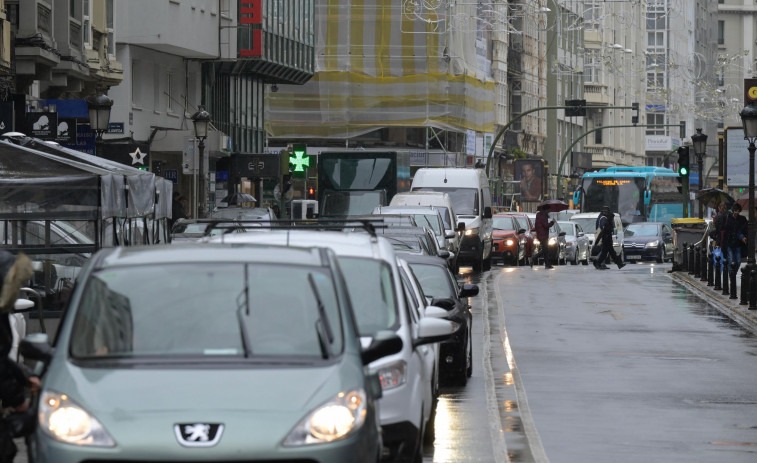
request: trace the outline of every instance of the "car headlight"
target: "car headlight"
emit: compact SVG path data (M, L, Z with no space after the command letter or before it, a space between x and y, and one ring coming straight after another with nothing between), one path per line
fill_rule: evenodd
M506 246L513 246L514 244L514 240L512 239L507 239L505 242Z
M407 377L406 373L407 367L406 361L402 360L378 369L378 374L382 389L384 391L390 390L400 386L406 383Z
M42 393L39 405L39 424L42 431L47 435L60 442L84 446L114 447L115 443L99 421L64 394L47 390Z
M479 230L476 228L470 228L465 230L465 236L475 236L479 234Z
M535 238L534 237L533 243L535 246L540 244L540 243L539 239Z
M659 240L655 240L645 244L645 247L650 248L659 246Z
M363 388L350 391L342 392L332 399L318 407L307 415L296 425L283 442L284 446L300 446L324 443L342 439L358 429L364 424L367 411L367 397Z
M554 246L557 242L556 238L552 237L554 238L549 238L548 243L549 246Z

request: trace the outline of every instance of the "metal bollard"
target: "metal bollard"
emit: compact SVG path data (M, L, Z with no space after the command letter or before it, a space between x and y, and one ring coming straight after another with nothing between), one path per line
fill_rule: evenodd
M700 263L700 281L707 282L708 263L707 262L707 248L704 244L701 248Z
M731 263L730 278L730 283L729 281L730 289L730 295L729 299L738 299L737 292L737 287L736 283L738 268L736 263Z
M707 286L713 286L714 274L714 267L713 258L714 258L712 253L710 253L707 257L707 274L706 276Z
M684 242L682 248L681 257L682 255L682 261L681 270L685 272L688 272L689 268L688 253L688 244Z
M721 256L716 256L716 262L714 268L714 290L722 290L721 281L721 273L722 269L721 265Z
M746 266L741 269L741 281L740 296L740 300L739 305L748 305L748 294L750 282L750 272Z
M693 273L694 278L699 278L701 269L701 267L700 260L701 262L700 254L700 250L699 246L695 246L693 251L694 255L693 258L694 262L694 266Z
M722 285L723 285L722 294L726 296L730 295L729 285L730 287L730 265L728 261L724 258L723 274L723 278Z

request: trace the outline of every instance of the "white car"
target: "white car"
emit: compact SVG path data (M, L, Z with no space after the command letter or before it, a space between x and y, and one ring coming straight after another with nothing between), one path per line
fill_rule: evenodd
M302 229L262 228L243 234L215 236L211 242L285 244L293 246L318 246L331 248L338 257L350 294L360 333L367 341L378 330L394 329L404 342L401 352L373 361L369 367L380 374L383 395L379 402L380 420L383 436L385 456L397 461L421 461L423 437L432 431L432 414L438 391L438 348L434 344L453 336L459 325L443 319L447 312L440 307L428 306L419 299L411 281L403 273L392 245L387 239L364 232L323 231Z
M578 222L567 220L560 220L558 223L562 230L566 232L565 236L566 246L566 260L573 265L580 263L587 265L590 258L591 251L591 247L589 243L590 238L584 231ZM591 238L593 241L593 234Z

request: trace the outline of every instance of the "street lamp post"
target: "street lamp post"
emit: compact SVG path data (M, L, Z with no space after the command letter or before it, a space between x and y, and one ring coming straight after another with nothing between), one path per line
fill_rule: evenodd
M691 138L698 165L698 174L699 178L698 183L698 191L702 191L704 185L703 178L703 166L706 153L706 144L708 136L702 133L702 128L697 128L695 134L691 136ZM698 217L702 220L704 213L704 205L700 199L698 207Z
M749 203L747 249L747 264L745 269L746 275L746 279L742 279L742 285L748 281L749 310L757 310L757 293L755 290L755 278L752 278L752 274L755 269L755 216L754 191L755 153L757 149L755 145L755 139L757 139L757 110L751 100L743 109L740 113L744 130L745 140L749 141L748 152L749 150Z
M206 111L204 106L200 105L196 113L193 114L191 118L194 124L195 135L199 142L198 145L199 154L198 158L199 164L199 186L198 184L199 195L196 199L195 204L196 213L194 218L205 217L205 212L204 208L207 200L205 164L204 155L204 142L208 133L208 128L211 118L210 114Z
M103 93L86 97L85 101L88 108L90 127L96 134L95 145L96 155L100 155L99 151L99 147L102 141L103 134L108 128L111 110L113 104L113 100Z

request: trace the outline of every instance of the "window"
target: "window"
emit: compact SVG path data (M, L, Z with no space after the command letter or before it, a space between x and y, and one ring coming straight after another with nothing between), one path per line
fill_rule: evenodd
M173 106L173 80L174 82L173 74L169 73L167 76L166 88L167 98L167 105L166 107L168 112L172 112Z
M665 119L665 113L649 113L649 111L646 115L647 119L646 135L666 135L667 132L666 127L649 127L656 125L662 125L666 124Z
M718 20L718 36L717 43L720 45L724 44L724 21L722 20Z
M91 18L92 16L92 6L90 0L82 0L83 16L84 42L86 48L91 49L92 47Z
M106 21L107 43L107 56L114 58L115 56L115 44L114 21L114 9L113 0L106 0Z

